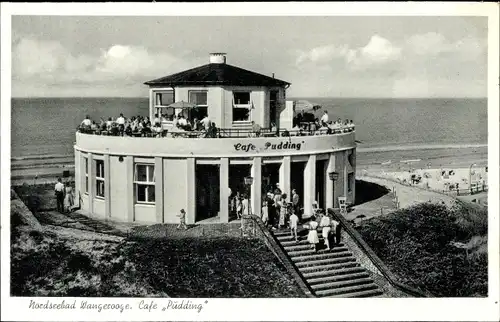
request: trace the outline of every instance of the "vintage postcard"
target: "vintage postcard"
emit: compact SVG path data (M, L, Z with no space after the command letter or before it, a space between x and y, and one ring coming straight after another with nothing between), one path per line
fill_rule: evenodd
M499 319L499 204L499 98L499 6L492 3L272 3L77 3L2 4L1 17L1 170L2 320L37 321L239 321L410 320L493 321Z

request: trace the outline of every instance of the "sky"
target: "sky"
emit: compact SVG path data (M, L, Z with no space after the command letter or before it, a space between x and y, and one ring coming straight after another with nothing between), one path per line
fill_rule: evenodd
M370 16L358 17L336 16L223 17L153 16L142 17L120 16L12 16L12 97L147 97L148 89L144 82L208 63L209 52L226 52L229 64L281 79L293 83L287 92L287 97L487 97L487 17L424 17Z

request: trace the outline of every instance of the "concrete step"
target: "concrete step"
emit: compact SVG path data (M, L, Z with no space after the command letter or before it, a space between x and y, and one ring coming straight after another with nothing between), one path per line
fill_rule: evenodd
M315 252L311 249L311 245L307 243L307 244L284 245L282 244L284 249L289 253L294 252ZM348 249L344 246L337 246L330 249L330 252L340 251ZM326 248L323 248L318 251L327 251Z
M376 288L372 289L357 291L351 293L345 294L337 294L328 296L328 297L337 298L354 298L375 297L384 297L382 292L379 288Z
M284 234L286 235L274 236L281 242L293 241L293 243L297 243L295 242L295 238L289 234ZM302 241L307 242L307 235L305 236L300 236L298 237L299 241ZM321 235L318 235L318 237L320 241L324 239L323 238Z
M295 248L287 247L285 247L285 250L290 257L301 256L311 255L327 253L336 253L348 251L348 247L337 247L329 250L325 249L321 249L316 252L309 247L304 249L299 250L295 250Z
M347 280L352 280L362 278L366 278L370 276L369 273L363 270L363 271L359 272L349 273L341 275L327 275L319 277L310 278L306 278L307 281L311 286L317 284Z
M370 284L366 284L335 288L315 291L315 295L322 297L330 296L347 297L356 297L360 294L352 294L364 291L379 289L377 285L373 283L368 283Z
M349 262L344 262L332 264L328 264L312 266L304 266L298 267L299 271L304 275L305 274L309 274L315 272L322 272L326 271L329 272L339 270L346 268L360 267L360 265L354 261L347 261Z
M289 228L285 228L287 229L273 230L272 231L275 236L279 236L290 235L290 230ZM307 235L308 231L308 229L299 228L302 226L300 224L298 230L299 234L303 234ZM317 228L317 230L318 234L322 234L322 228Z
M347 251L343 251L345 252L325 252L317 254L298 256L291 257L292 261L296 263L308 261L320 260L325 259L329 259L345 257L353 256L352 252Z
M364 277L366 278L358 278L354 279L337 281L331 282L321 283L312 285L313 290L326 290L343 288L352 286L369 284L373 284L373 280L370 278Z
M307 271L302 274L305 278L309 280L310 279L319 278L327 276L332 276L350 274L356 273L365 272L365 269L358 264L356 263L358 265L343 266L337 267L337 266L320 270L314 271L313 270Z
M320 260L315 260L295 263L296 266L300 268L301 267L311 267L324 265L329 264L336 264L348 262L356 262L355 258L351 256L347 257L333 258L329 258Z
M279 240L279 241L283 247L291 247L299 249L307 249L307 247L310 247L310 243L305 239L307 238L303 238L297 242L293 239L285 240ZM334 246L333 248L343 247L345 245L342 243L339 244ZM320 240L321 244L323 241L323 240L321 237ZM306 246L305 248L303 247Z

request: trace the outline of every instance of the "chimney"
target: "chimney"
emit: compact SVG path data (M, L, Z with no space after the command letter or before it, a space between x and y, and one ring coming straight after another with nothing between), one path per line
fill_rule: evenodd
M226 62L226 53L210 53L209 60L210 63L213 64L225 64Z
M272 78L274 79L275 78L275 74L273 72L272 74Z

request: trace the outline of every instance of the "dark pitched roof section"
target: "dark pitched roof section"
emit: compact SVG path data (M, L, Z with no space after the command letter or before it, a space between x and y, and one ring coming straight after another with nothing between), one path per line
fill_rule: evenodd
M227 85L256 86L285 86L291 84L287 82L227 64L217 64L211 63L191 69L167 76L146 82L144 84L152 86L159 85L166 85L170 86L179 85Z

